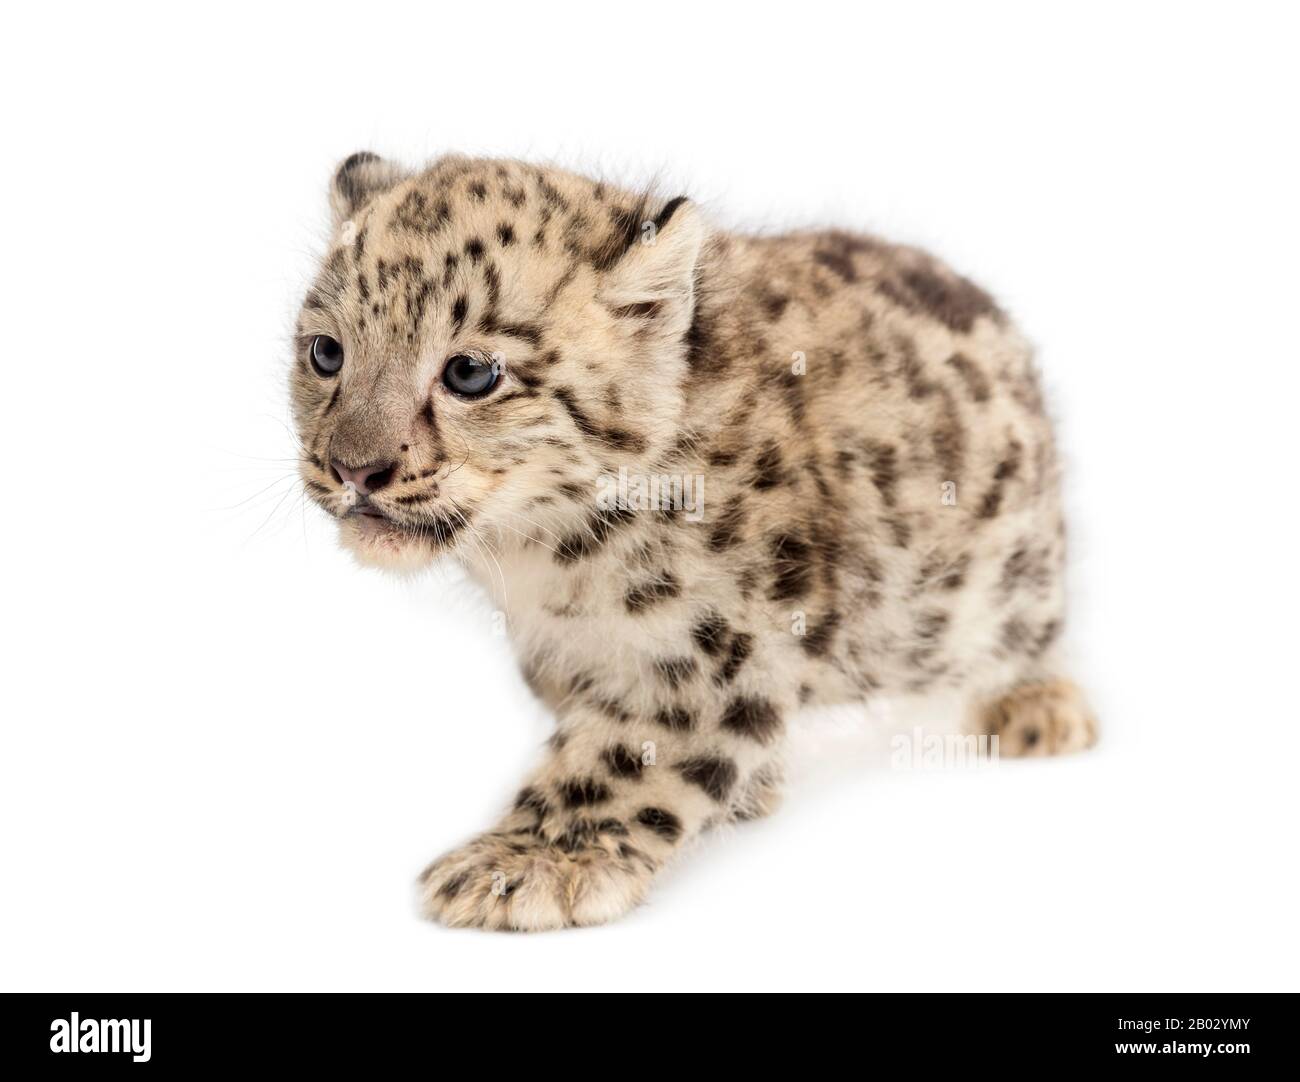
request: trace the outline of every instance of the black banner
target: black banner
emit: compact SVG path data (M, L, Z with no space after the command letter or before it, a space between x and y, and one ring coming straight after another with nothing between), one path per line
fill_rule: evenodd
M408 1069L428 1055L432 1071L479 1058L483 1071L518 1070L533 1056L542 1070L553 1070L575 1053L594 1057L586 1069L598 1071L602 1052L632 1052L642 1068L662 1055L676 1069L706 1057L716 1068L743 1067L756 1060L775 1067L772 1053L798 1054L800 1064L843 1070L848 1055L855 1070L870 1071L876 1058L886 1069L994 1066L1081 1067L1131 1060L1147 1069L1156 1060L1183 1070L1196 1063L1234 1072L1253 1065L1284 1067L1296 1059L1295 997L1224 994L1119 995L1051 994L970 995L863 995L861 1003L830 1008L824 1019L809 1017L809 1007L783 995L780 1003L723 1006L718 1021L697 1022L688 1009L656 1007L609 994L598 1007L511 1008L467 995L185 994L116 995L5 995L0 1013L0 1064L55 1070L142 1072L274 1065Z

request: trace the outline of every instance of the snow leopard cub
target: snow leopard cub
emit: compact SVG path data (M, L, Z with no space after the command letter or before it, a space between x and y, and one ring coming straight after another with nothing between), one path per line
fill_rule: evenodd
M800 707L943 689L963 695L974 731L999 734L1002 754L1049 755L1088 747L1095 727L1083 698L1059 667L1064 539L1054 447L1029 347L986 293L923 252L842 231L755 238L716 231L686 198L661 199L521 162L446 157L417 172L361 152L342 162L331 183L334 240L299 315L291 387L307 493L337 521L343 543L365 564L406 570L446 557L461 561L505 614L526 680L555 714L556 728L542 761L492 828L431 864L419 881L426 913L450 925L539 930L608 921L637 904L664 863L713 823L767 814L779 802L782 740Z

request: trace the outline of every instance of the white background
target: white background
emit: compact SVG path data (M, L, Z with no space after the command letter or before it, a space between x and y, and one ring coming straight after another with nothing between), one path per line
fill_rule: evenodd
M1281 6L1027 5L665 4L355 4L98 7L9 11L3 45L3 484L3 738L0 744L0 984L9 989L1276 989L1297 986L1295 625L1297 314L1296 26ZM794 787L780 816L710 839L681 860L637 913L608 928L533 936L448 932L415 917L413 879L428 859L490 823L548 731L474 590L449 572L407 586L354 569L293 483L284 379L287 333L325 230L325 183L337 159L364 147L414 163L450 149L544 159L691 193L728 228L839 224L929 246L992 290L1038 343L1070 470L1076 668L1102 715L1104 743L1085 757L964 772L891 770L884 731L853 714L801 724Z

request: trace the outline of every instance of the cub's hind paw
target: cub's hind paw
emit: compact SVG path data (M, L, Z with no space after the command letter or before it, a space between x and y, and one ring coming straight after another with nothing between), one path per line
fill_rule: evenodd
M1008 757L1046 756L1082 751L1092 746L1097 741L1097 723L1079 688L1069 680L1055 679L1020 685L984 708L981 720L981 731L999 737L999 754Z
M421 904L425 915L448 926L529 931L602 923L623 915L641 901L656 866L651 858L625 841L609 844L574 845L515 832L504 834L486 834L437 860L420 879Z

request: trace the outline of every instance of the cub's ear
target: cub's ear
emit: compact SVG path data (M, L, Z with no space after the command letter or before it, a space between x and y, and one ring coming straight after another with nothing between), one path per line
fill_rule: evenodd
M336 168L330 188L330 202L333 229L337 230L375 196L391 188L412 175L409 171L368 151L353 153Z
M668 202L655 218L642 224L636 238L609 271L600 291L600 300L617 315L653 322L657 329L672 336L683 334L689 326L694 306L696 268L708 233L707 227L696 207L683 196Z

